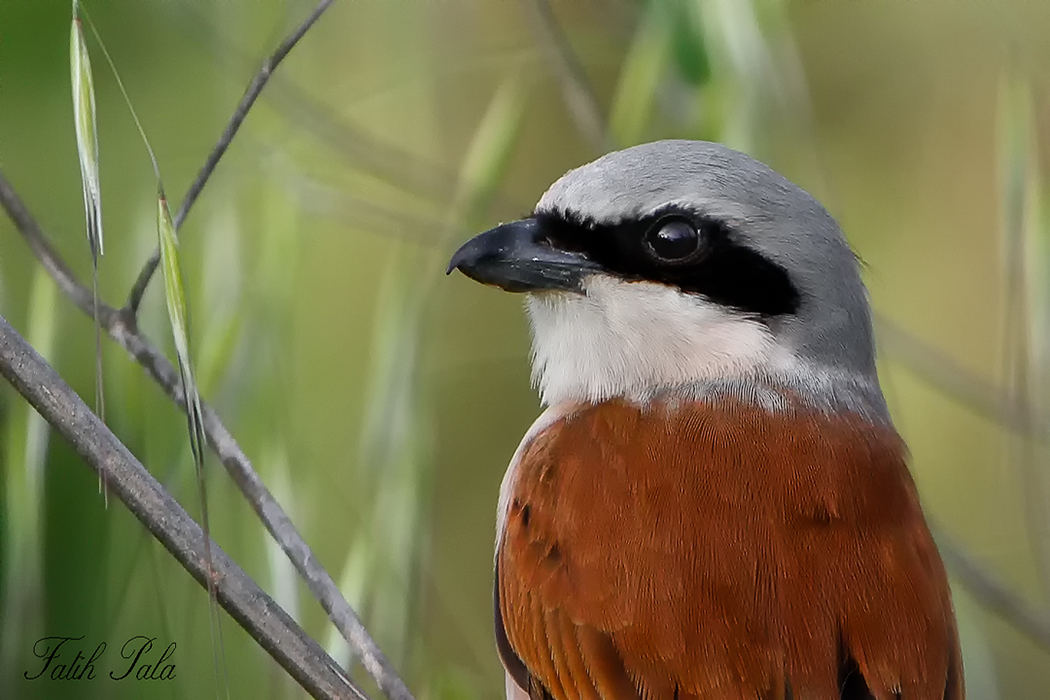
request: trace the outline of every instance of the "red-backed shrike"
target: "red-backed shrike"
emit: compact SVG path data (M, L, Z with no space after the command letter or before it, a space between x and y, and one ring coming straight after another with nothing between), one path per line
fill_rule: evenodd
M528 432L511 461L500 493L496 561L496 631L510 698L697 700L961 700L964 696L960 653L948 583L907 468L907 450L891 423L876 373L871 316L855 258L832 217L810 195L752 158L711 143L665 140L610 154L563 176L544 194L531 217L490 230L465 243L449 264L477 281L526 294L533 335L533 374L547 409Z

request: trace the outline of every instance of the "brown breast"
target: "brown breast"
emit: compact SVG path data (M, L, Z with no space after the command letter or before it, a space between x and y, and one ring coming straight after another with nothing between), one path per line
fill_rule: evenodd
M723 400L639 407L615 401L582 410L544 429L522 452L498 558L498 609L509 645L536 684L556 700L583 698L742 698L958 700L964 697L959 649L946 576L920 509L901 440L890 429L803 409L775 413L743 403Z

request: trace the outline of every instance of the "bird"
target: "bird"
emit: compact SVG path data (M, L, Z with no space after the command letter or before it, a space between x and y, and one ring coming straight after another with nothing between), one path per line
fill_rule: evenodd
M856 257L834 218L814 197L756 159L713 142L667 139L612 152L565 174L546 190L530 215L472 237L455 252L448 266L483 284L524 295L531 329L532 377L545 407L514 452L499 491L494 584L495 635L509 700L962 700L965 696L962 660L948 580L909 471L907 447L893 425L877 374L872 313Z

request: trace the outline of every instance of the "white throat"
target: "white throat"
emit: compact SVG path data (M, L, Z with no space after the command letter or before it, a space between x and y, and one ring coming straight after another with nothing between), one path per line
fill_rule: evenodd
M698 296L686 294L668 286L649 282L629 282L602 274L590 276L585 283L586 294L551 292L529 295L528 307L533 339L533 380L539 389L543 403L549 407L566 401L595 403L617 397L643 401L659 390L709 380L744 376L790 362L791 352L779 344L766 325Z

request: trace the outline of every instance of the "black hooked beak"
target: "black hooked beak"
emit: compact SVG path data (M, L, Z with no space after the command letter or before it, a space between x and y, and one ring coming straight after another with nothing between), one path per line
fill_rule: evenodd
M524 292L550 290L581 292L584 277L600 270L599 266L580 253L560 249L552 245L544 232L542 223L531 217L520 221L504 224L476 236L465 243L453 256L447 269L447 275L457 269L476 281L512 292Z

